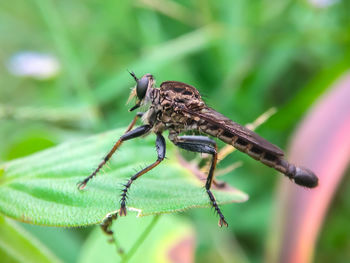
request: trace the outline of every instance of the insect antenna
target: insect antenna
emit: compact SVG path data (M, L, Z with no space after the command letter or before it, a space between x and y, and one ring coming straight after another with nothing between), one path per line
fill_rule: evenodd
M133 71L131 71L127 70L129 74L133 77L136 82L139 80Z

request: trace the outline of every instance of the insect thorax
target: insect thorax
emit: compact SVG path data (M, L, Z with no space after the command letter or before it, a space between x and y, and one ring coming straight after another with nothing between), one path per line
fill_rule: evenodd
M197 123L192 117L187 115L183 110L184 107L194 107L192 106L200 107L204 106L203 101L199 98L187 93L188 94L184 94L179 90L175 89L162 89L162 87L159 89L154 88L149 91L148 96L148 100L150 103L149 109L145 113L143 117L143 122L153 126L153 132L161 132L168 129L174 130L178 133L185 131L197 129Z

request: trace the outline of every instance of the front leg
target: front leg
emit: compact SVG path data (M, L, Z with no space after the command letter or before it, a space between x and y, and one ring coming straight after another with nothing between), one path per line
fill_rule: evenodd
M144 113L142 112L138 112L135 116L131 123L129 125L126 131L124 132L126 133L130 131L136 123L136 121L144 115Z
M193 151L191 152L207 153L212 155L212 159L211 164L205 186L207 193L212 204L215 210L220 217L219 224L220 228L223 225L227 227L228 225L219 207L213 194L210 189L213 182L214 172L216 166L217 160L217 146L215 141L207 137L203 136L185 136L173 137L172 135L171 139L175 145L186 150Z
M82 181L78 183L78 189L80 190L84 189L89 180L93 178L99 171L107 162L124 141L132 139L143 135L150 131L151 127L150 125L145 125L138 127L133 130L127 132L123 135L120 138L115 144L108 154L105 157L92 174L91 174ZM129 126L128 130L129 130L130 126Z
M147 172L154 168L161 162L164 160L166 151L166 145L164 137L159 133L157 133L156 146L157 153L158 157L156 161L150 165L140 171L131 177L128 182L124 185L124 189L122 190L121 199L120 203L121 203L120 211L119 212L120 216L126 215L126 204L127 192L133 182L138 178Z

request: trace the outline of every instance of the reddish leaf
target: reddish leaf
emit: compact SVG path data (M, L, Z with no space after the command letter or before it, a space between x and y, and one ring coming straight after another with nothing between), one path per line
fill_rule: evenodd
M273 230L269 253L267 257L267 262L311 262L316 239L331 200L344 173L350 157L350 73L347 73L317 102L307 117L302 123L293 138L290 153L290 160L314 171L319 178L319 186L315 189L310 190L296 186L285 180L281 183L278 195L279 205Z

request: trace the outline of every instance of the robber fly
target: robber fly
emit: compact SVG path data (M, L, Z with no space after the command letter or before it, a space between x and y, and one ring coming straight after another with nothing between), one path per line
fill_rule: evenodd
M205 188L212 205L219 216L219 226L228 225L211 190L211 184L219 185L214 178L214 172L217 161L217 146L214 140L205 136L192 136L186 135L180 136L181 132L194 131L216 137L224 142L233 146L240 151L285 175L297 184L310 188L317 187L318 179L313 172L305 168L294 165L285 160L283 151L277 147L250 130L234 122L206 105L203 101L197 89L190 85L176 81L166 81L160 84L160 88L155 88L155 80L151 74L146 74L140 79L131 71L132 76L136 82L136 86L131 93L131 97L137 97L136 105L129 110L133 111L141 106L149 107L146 112L137 114L125 132L115 144L94 172L77 185L79 189L83 189L89 180L94 177L124 141L143 136L152 132L156 134L156 148L158 156L157 160L131 177L122 190L119 212L120 216L126 215L126 198L128 190L135 180L161 163L165 157L166 147L165 140L162 134L165 130L169 131L169 139L177 146L183 149L194 152L205 153L212 155L211 164L206 181ZM142 117L143 125L132 129L138 118Z

